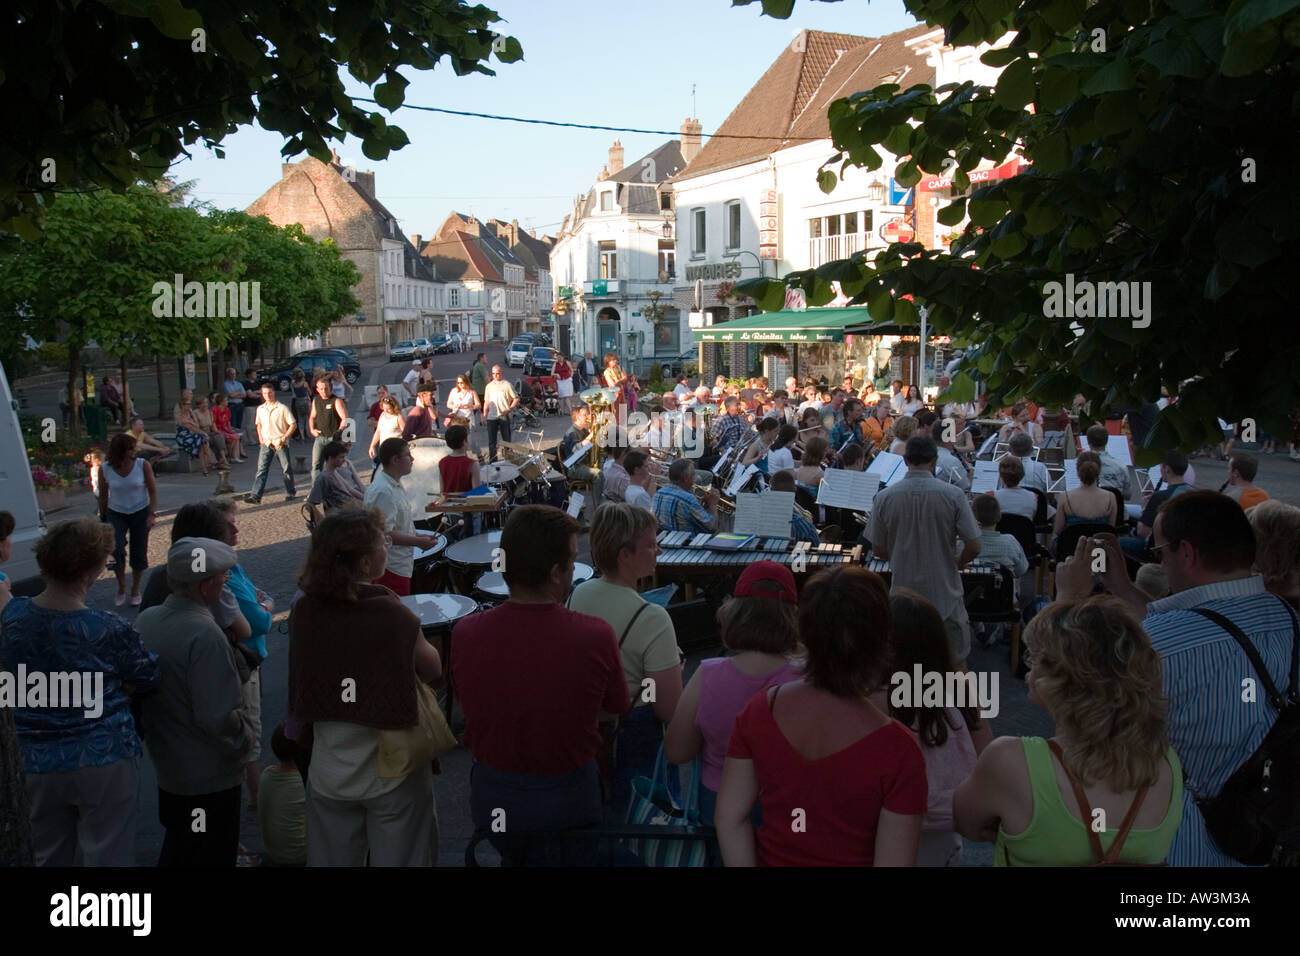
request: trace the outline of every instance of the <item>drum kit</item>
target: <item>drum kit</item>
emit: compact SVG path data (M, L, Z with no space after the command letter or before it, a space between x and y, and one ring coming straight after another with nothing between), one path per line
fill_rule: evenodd
M423 636L438 650L443 666L445 694L441 695L440 703L450 724L454 700L454 691L451 679L452 632L458 621L483 609L473 598L458 593L414 593L398 597L401 602L419 618Z
M491 606L504 602L509 596L509 590L504 578L504 573L499 571L487 571L480 575L475 582L473 595L480 604ZM573 576L573 588L594 576L594 570L590 565L580 562L575 562Z

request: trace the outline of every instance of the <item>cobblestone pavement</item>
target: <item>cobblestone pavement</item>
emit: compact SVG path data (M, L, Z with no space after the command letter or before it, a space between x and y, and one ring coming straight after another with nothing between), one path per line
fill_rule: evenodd
M285 502L275 464L266 496L260 505L240 505L240 561L250 578L274 598L277 610L268 643L270 656L263 666L263 766L271 763L270 736L277 723L284 719L287 691L287 611L309 540L299 511L306 489L300 480L298 502ZM469 814L469 754L461 748L442 759L442 775L435 781L440 832L440 866L460 866L472 829ZM1006 644L989 648L975 647L968 662L972 670L999 673L1000 711L992 724L995 735L1051 734L1048 716L1029 702L1023 681L1011 677ZM162 564L170 536L171 514L184 503L207 497L216 486L216 478L193 475L158 475L161 517L150 538L149 566ZM156 780L149 760L143 761L137 855L140 865L154 865L161 847L162 831L157 819ZM1290 499L1300 504L1300 465L1278 456L1263 458L1259 484L1270 491L1294 485L1297 493ZM93 607L135 615L131 607L115 608L113 576L107 575L93 587L87 602ZM1225 464L1200 458L1195 460L1199 486L1217 488L1227 476ZM363 381L373 383L398 381L409 365L394 363L370 368ZM254 852L263 849L255 811L244 810L242 843ZM72 497L68 508L52 516L54 520L94 513L94 504L89 494ZM963 865L991 865L991 845L967 843ZM231 470L231 482L241 494L251 486L256 458ZM467 355L441 356L440 362L453 376L473 359L473 351ZM568 427L562 416L544 419L546 438L557 437ZM352 458L363 473L370 471L364 456L366 441L358 441ZM720 649L706 649L688 659L687 678L702 657L715 655ZM477 428L471 438L472 444L485 445L486 431ZM492 851L480 848L480 858L490 862ZM300 443L297 454L309 454L310 444ZM692 635L678 635L686 643Z

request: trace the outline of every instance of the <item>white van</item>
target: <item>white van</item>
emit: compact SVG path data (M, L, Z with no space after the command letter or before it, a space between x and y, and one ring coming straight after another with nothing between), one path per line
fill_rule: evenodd
M18 585L25 580L38 577L39 573L33 551L34 544L44 533L44 516L39 508L18 414L18 406L3 368L0 364L0 510L11 512L17 523L11 539L11 558L0 568L10 580L14 593L21 593Z

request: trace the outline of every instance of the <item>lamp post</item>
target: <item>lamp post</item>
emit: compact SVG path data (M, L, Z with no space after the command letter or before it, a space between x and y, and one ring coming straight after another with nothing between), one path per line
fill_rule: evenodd
M756 254L748 250L740 250L735 252L723 255L723 259L733 259L743 255L747 255L753 257L756 261L761 278L764 276L763 260Z

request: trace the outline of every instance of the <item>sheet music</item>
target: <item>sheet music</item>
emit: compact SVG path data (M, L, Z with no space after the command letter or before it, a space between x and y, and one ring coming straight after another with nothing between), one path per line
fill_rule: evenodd
M761 494L739 494L736 499L737 505L734 526L735 533L755 535L761 537L791 538L791 523L795 501L795 492L785 492L769 491Z
M996 491L999 479L997 461L977 460L975 464L974 473L970 490L972 494L981 494Z
M567 513L572 517L578 518L582 509L584 498L582 494L577 492L571 492Z
M1079 487L1081 483L1077 473L1077 459L1065 459L1063 462L1065 490L1071 491Z
M866 472L878 475L886 486L891 486L899 480L906 474L907 468L902 456L882 450L872 461Z
M566 469L573 467L585 455L589 453L594 442L590 438L574 448L573 454L566 459L563 464Z
M828 469L819 485L817 497L818 504L849 509L856 511L869 512L874 498L880 486L881 479L877 473L855 471L844 469Z
M1133 464L1129 446L1128 436L1122 435L1108 435L1106 452L1122 464L1126 466Z
M758 472L757 465L750 465L734 475L726 490L727 496L734 498L738 492L752 476Z

